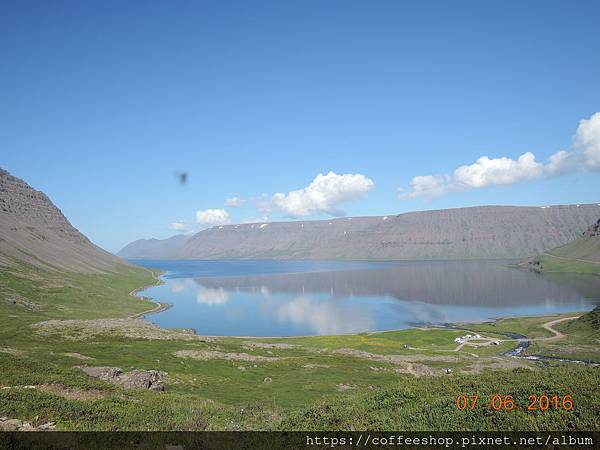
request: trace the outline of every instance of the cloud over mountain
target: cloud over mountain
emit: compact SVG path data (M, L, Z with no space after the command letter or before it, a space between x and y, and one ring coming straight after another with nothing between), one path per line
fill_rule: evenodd
M202 225L209 226L213 226L229 224L231 221L229 214L223 209L207 209L205 210L200 210L196 212L196 222Z
M310 184L305 188L292 191L286 194L278 193L272 196L270 203L273 208L282 212L289 217L295 218L324 213L336 216L344 215L343 211L337 208L339 204L363 198L374 186L373 181L362 174L337 174L331 171L326 175L318 174Z
M546 164L537 161L533 153L527 152L519 156L516 160L508 157L490 158L486 156L479 157L473 164L460 166L450 174L421 175L413 177L410 183L410 192L401 192L400 199L412 199L420 197L436 197L449 192L493 186L509 185L520 182L548 177L556 177L584 170L595 171L600 170L600 113L596 113L588 119L581 120L568 150L561 150L551 155Z

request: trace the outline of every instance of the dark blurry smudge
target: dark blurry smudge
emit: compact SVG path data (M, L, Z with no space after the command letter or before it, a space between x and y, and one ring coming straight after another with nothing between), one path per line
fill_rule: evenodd
M188 173L186 172L177 172L176 175L177 179L178 177L179 182L181 185L185 185L187 183L188 177Z

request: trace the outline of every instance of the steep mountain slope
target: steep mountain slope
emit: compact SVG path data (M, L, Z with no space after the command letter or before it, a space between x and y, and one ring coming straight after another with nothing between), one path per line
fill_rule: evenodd
M116 266L125 262L91 243L87 238L71 225L62 213L45 194L32 188L25 182L11 175L6 171L0 168L0 266L13 266L23 262L30 265L48 270L68 271L86 273L94 273L113 270Z
M183 235L176 235L169 238L161 240L157 239L140 239L132 242L119 251L117 255L124 258L164 259L177 258L186 243L189 239L189 236Z
M521 267L538 272L571 272L600 274L600 219L598 219L579 237L564 245L549 250L543 253L525 260L519 264Z
M547 254L559 257L600 263L600 218L589 229L585 231L581 237L560 247L552 249L546 252Z
M208 259L242 258L247 259L447 259L484 258L521 258L563 245L579 236L600 214L600 204L538 207L488 206L406 213L392 216L342 218L329 220L281 222L220 226L201 231L190 238L181 249L168 252L169 258ZM161 243L160 251L152 252L150 246L145 248L144 257L161 258L164 251ZM128 251L128 257L142 257L132 251Z

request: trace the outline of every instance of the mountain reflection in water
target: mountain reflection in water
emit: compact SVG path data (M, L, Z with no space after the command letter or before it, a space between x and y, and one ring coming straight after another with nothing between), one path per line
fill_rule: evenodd
M175 261L164 286L150 288L144 294L173 304L173 308L161 313L149 315L148 319L163 326L195 328L201 334L262 336L332 334L403 328L424 324L436 324L458 321L478 321L499 316L545 314L568 311L582 311L591 309L600 295L600 277L580 275L552 274L542 275L506 267L507 261L429 261L425 262L396 262L371 264L367 267L322 272L255 274L261 269L254 266L250 275L197 277L178 278ZM211 268L228 274L227 266L237 262L231 261ZM297 260L293 269L299 269Z

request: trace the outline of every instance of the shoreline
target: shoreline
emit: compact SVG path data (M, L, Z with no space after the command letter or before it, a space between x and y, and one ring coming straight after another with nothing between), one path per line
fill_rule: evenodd
M165 272L155 271L150 269L142 266L138 266L151 273L152 278L156 281L152 284L146 285L136 288L129 292L130 296L140 300L145 300L155 304L155 307L149 310L143 311L129 316L126 318L133 319L137 319L147 314L161 312L171 307L172 305L165 303L157 301L150 297L142 296L137 294L151 287L159 286L166 283L159 277Z

